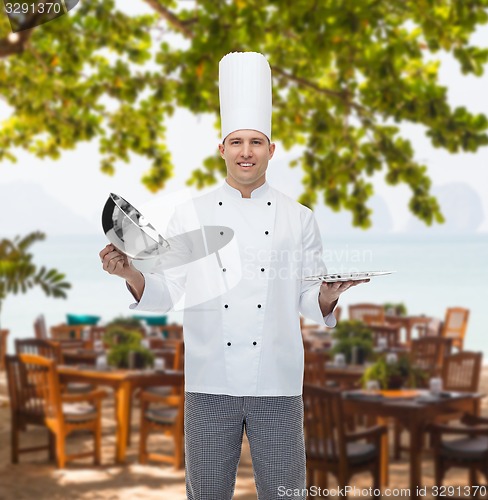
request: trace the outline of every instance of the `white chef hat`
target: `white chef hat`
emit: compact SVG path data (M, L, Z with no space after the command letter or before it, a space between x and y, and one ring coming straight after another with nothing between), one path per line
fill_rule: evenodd
M237 130L246 129L256 130L267 136L271 141L272 89L271 70L268 62L262 54L254 52L233 52L224 56L219 63L219 88L221 123L222 142L228 134Z

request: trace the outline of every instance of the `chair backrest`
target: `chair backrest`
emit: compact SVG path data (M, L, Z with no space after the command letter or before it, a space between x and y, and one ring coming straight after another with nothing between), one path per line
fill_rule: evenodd
M50 338L57 341L72 341L74 340L83 341L84 331L90 327L81 324L77 325L60 324L50 327Z
M318 351L313 351L305 349L304 356L304 384L315 385L325 387L327 377L325 367L326 367L326 363L329 359L329 355L326 353Z
M448 338L438 337L430 337L426 336L412 340L410 353L412 364L417 367L427 372L431 375L437 374L443 365L445 357L451 354L452 341Z
M304 413L305 429L305 445L307 453L311 455L317 454L321 454L326 462L329 461L344 463L347 461L345 431L345 421L342 404L342 397L340 391L333 389L318 387L313 385L305 384L303 390Z
M149 343L151 349L163 349L174 350L174 360L172 369L179 371L183 370L184 362L184 341L176 338L154 338L148 337Z
M100 326L94 325L90 327L88 335L89 336L88 343L88 347L92 349L94 348L95 344L95 342L100 341L103 343L105 348L109 347L102 341L104 337L107 332L107 328L103 326Z
M349 319L361 321L367 323L384 323L385 319L385 314L384 307L380 305L368 303L363 303L359 304L349 305Z
M25 371L18 356L10 355L5 356L6 371L10 403L10 407L12 415L12 419L19 419L19 413L22 413L25 408L25 404L28 399L25 389L26 383ZM41 406L38 415L41 419L43 416L43 409Z
M0 371L4 370L5 368L5 357L7 353L7 339L9 332L9 330L4 329L0 329Z
M44 357L49 359L53 359L57 364L63 364L63 357L61 347L59 343L52 341L35 338L31 338L27 339L15 339L15 350L17 355L24 354L32 354Z
M59 395L59 384L54 376L54 360L31 355L6 355L6 363L8 386L12 418L28 422L45 423L45 418L54 415L56 406L60 409L60 400L52 402L55 395L56 385ZM36 362L33 366L32 361Z
M178 340L183 340L183 329L182 325L176 324L170 324L172 325L167 325L160 327L161 331L165 333L166 337L169 341L171 339Z
M23 401L27 411L31 411L42 412L46 420L56 419L63 421L59 377L56 370L56 364L55 360L32 354L19 354L24 380L28 383L22 386L24 396Z
M464 351L445 357L442 370L443 388L449 391L474 392L478 391L481 372L482 360L483 356L481 352L474 352Z
M40 314L35 320L34 323L34 327L35 337L39 339L48 339L48 335L47 328L45 320L44 315Z
M107 331L107 328L103 326L99 326L95 325L90 327L89 332L89 336L91 341L99 340L103 340L103 338Z
M453 339L453 346L457 347L462 351L464 338L466 333L467 325L469 317L469 309L456 307L446 309L446 314L441 334L444 337Z

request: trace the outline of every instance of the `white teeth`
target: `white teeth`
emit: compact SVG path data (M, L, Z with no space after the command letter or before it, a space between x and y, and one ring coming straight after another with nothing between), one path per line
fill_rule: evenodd
M241 163L239 164L240 166L249 167L253 165L254 164L250 163Z

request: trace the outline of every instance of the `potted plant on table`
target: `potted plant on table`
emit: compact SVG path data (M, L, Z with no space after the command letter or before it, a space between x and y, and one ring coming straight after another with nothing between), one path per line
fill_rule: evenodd
M364 387L369 380L377 380L382 389L416 388L424 385L428 378L428 374L419 368L412 365L409 357L404 355L399 357L386 354L380 357L374 364L367 368L362 378L362 383Z
M334 329L332 334L333 342L333 347L331 351L332 355L339 354L343 354L347 363L356 362L354 363L361 364L372 356L373 352L373 334L370 328L360 321L351 320L349 321L341 321Z
M115 318L108 323L107 323L105 327L107 331L108 331L114 328L120 328L126 330L135 330L142 333L144 331L144 327L139 319L132 317L128 317L120 316Z
M154 365L154 354L147 348L141 344L142 336L138 331L126 329L118 326L114 326L109 328L103 339L104 343L108 346L108 351L107 360L109 365L119 368L143 368Z

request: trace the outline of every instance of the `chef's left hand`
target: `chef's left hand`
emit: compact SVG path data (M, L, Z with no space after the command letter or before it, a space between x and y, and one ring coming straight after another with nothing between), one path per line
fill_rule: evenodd
M360 284L370 282L369 278L364 280L360 280L337 282L332 283L322 282L320 290L319 303L321 310L324 316L332 312L341 294L352 287Z

